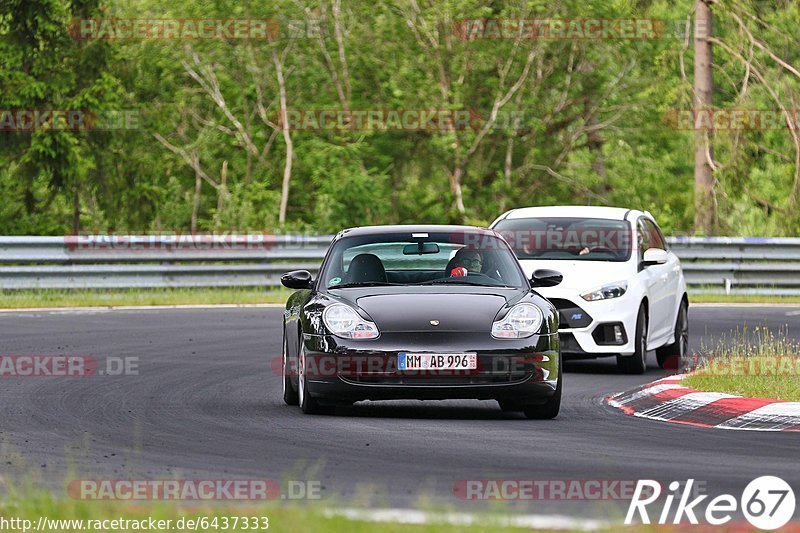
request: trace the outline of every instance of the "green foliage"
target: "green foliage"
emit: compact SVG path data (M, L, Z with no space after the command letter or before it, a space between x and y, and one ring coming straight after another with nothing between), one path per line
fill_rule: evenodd
M387 223L488 223L507 208L529 205L587 203L649 209L669 233L693 233L694 132L675 129L666 118L672 110L692 108L692 47L676 33L693 10L692 0L585 0L510 2L451 0L414 4L399 0L343 1L338 16L331 0L315 2L248 0L0 0L0 109L86 109L96 113L136 108L139 127L104 131L0 132L0 234L61 234L77 231L228 230L333 232L347 226ZM715 106L720 109L796 109L800 96L800 79L751 42L736 17L772 52L790 65L800 64L795 37L800 5L786 0L721 0L714 5L715 37L725 44L715 46ZM796 235L800 227L795 146L787 128L762 131L718 131L712 141L717 183L718 234ZM280 128L280 103L276 59L283 69L288 109L311 113L327 110L469 110L486 121L495 103L501 101L498 124L481 133L480 126L452 131L414 130L352 130L292 131L293 156L285 225L280 229L279 218L287 146ZM69 34L70 22L80 18L171 18L273 18L283 31L272 40L76 40ZM463 39L453 30L463 19L573 18L663 19L665 35L654 40ZM458 210L452 176L462 171L463 213ZM737 54L751 57L751 71ZM507 117L522 117L514 127ZM527 54L536 50L526 70Z

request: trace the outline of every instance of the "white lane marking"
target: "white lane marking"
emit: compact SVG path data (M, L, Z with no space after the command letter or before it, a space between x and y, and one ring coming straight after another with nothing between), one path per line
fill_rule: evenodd
M60 313L77 313L137 310L200 309L237 308L284 308L286 304L270 303L262 303L260 304L195 304L163 305L123 306L106 306L72 307L14 308L4 309L0 309L0 313L6 313L10 314L17 313L45 312L53 314Z
M778 431L788 427L800 425L800 402L779 402L766 405L727 421L715 427L727 429L740 429L770 431Z
M682 374L676 374L661 378L653 382L655 385L655 383L678 382L689 376L683 372Z
M671 420L693 411L721 399L738 397L737 396L728 394L712 392L696 392L688 394L634 414L641 417L662 420Z
M666 383L664 384L655 385L636 392L628 396L622 397L620 396L626 394L625 392L619 393L611 398L618 404L623 405L642 398L653 395L666 390L677 389L683 389L688 388L676 383Z
M800 314L800 310L795 310L793 311L785 312L786 316L799 316Z
M458 512L436 513L410 509L391 508L383 509L366 509L344 508L342 509L327 509L323 512L327 518L342 517L351 520L373 522L388 522L419 525L436 523L460 526L487 525L535 529L593 531L610 528L612 523L594 519L583 519L560 515L527 514L523 515L509 515L497 516Z

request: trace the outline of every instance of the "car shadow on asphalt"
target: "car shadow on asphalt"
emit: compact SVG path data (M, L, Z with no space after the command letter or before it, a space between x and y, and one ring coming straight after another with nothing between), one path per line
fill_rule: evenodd
M381 418L469 420L499 420L503 421L514 420L528 421L521 412L503 412L494 400L483 401L475 400L443 400L413 401L403 400L397 401L358 402L352 406L340 406L336 408L336 415L352 417ZM540 420L531 422L548 423Z
M372 418L467 420L494 420L503 421L516 420L539 424L555 423L559 419L551 420L529 420L520 412L503 412L495 401L463 400L422 401L410 400L391 400L389 401L369 401L359 402L351 406L337 406L334 414L338 416ZM636 378L636 376L626 375L618 369L615 357L600 357L602 358L570 359L564 361L564 374L592 374L602 376L616 375L625 378ZM659 368L655 360L654 352L649 352L648 357L648 368L644 376L638 376L644 382L663 377L668 373Z
M615 375L624 376L628 375L619 370L616 363L616 357L599 357L597 358L575 359L564 359L564 371L567 375L571 373L582 374ZM655 358L654 352L649 352L647 359L647 369L644 375L648 376L663 377L674 372L659 368Z

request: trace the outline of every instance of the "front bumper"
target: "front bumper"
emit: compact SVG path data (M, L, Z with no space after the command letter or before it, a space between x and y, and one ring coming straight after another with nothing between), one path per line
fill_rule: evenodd
M630 355L634 353L635 347L633 338L638 311L638 304L631 304L629 295L613 299L587 302L571 291L552 289L540 292L558 309L560 322L561 351L565 358L574 358L611 355ZM622 338L618 341L614 334L614 326L618 326Z
M557 334L533 336L527 339L511 340L494 340L488 333L440 332L419 332L415 333L383 333L379 339L355 341L324 335L303 335L303 346L306 362L306 381L309 394L322 402L353 402L363 400L413 399L425 400L460 399L496 399L531 405L541 403L555 393L560 367L559 339ZM396 365L399 352L432 353L477 353L478 366L477 370L447 371L399 371Z

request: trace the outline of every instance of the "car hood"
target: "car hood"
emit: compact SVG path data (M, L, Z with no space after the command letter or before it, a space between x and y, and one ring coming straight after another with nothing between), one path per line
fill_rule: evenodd
M604 284L628 279L631 275L628 262L593 261L545 260L519 260L528 279L536 269L550 269L560 272L563 276L563 281L556 287L561 290L566 289L580 291L590 290ZM537 288L536 291L546 296L549 288Z
M500 295L484 294L464 294L440 293L438 294L388 294L359 297L356 302L358 306L371 316L381 331L391 332L396 331L408 332L417 331L472 331L489 330L496 315L506 303L506 298ZM438 321L438 325L433 325L430 321Z
M364 311L378 326L382 332L418 332L489 331L493 320L504 306L526 299L540 306L547 304L531 291L517 288L464 286L394 286L330 290L329 294L339 300L349 302ZM433 325L430 321L438 321L439 325Z

